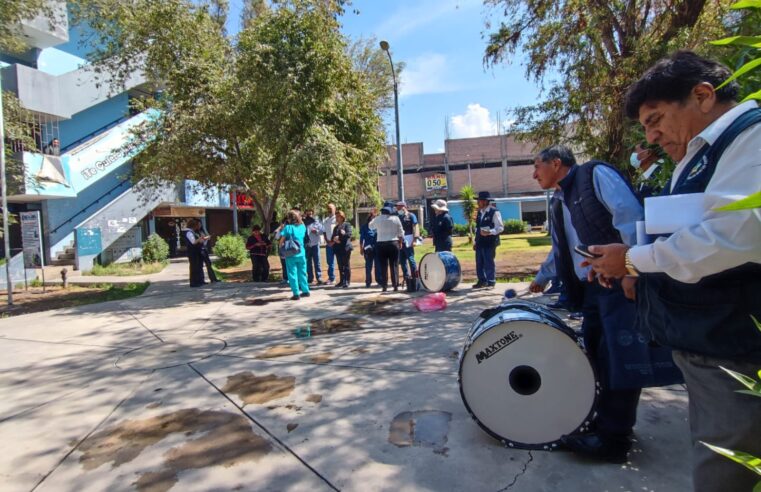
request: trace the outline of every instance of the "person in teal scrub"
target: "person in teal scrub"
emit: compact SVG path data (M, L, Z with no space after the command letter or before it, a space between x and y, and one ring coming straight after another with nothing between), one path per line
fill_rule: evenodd
M302 297L309 297L310 293L308 283L305 250L305 242L306 228L302 221L300 212L296 210L290 210L287 215L287 224L280 233L280 246L283 246L287 239L291 239L295 241L300 245L299 253L286 257L285 260L288 282L293 293L291 300L298 300Z

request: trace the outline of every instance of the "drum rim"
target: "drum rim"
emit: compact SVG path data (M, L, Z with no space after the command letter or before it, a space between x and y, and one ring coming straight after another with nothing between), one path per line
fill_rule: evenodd
M501 442L505 447L532 450L552 450L558 448L561 441L560 439L536 444L525 443L509 439L496 433L486 426L474 413L465 396L462 381L462 371L466 352L472 344L470 335L460 353L458 369L458 387L462 401L470 417L477 423L480 428L493 438ZM578 343L579 337L571 328L564 326L566 330L559 329L563 333L570 336L566 329L572 333L572 338L589 362L590 367L592 371L595 383L595 389L591 407L587 414L580 425L567 435L579 433L587 430L596 414L596 409L600 395L601 385L597 369L585 348ZM489 328L490 329L496 327L499 323ZM554 325L550 327L558 329Z

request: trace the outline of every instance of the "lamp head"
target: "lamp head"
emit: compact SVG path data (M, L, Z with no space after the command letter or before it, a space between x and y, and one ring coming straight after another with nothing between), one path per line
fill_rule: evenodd
M380 48L384 51L388 51L390 47L388 42L384 40L380 41Z

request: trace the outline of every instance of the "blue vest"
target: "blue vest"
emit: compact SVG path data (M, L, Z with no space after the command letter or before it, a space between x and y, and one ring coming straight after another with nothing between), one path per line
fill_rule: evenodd
M622 242L620 234L613 224L613 216L597 198L594 186L594 170L599 164L614 170L629 187L633 195L635 194L628 180L615 167L601 161L590 161L584 164L572 167L566 176L558 183L563 192L564 202L569 212L573 228L576 232L580 242L585 245L598 245ZM583 299L582 282L577 278L573 265L573 260L565 235L564 222L560 200L554 200L551 209L552 232L558 247L553 248L557 272L566 287L570 302L575 305L580 305Z
M479 220L480 211L477 216L476 225L477 228L476 233L476 242L475 240L476 247L483 248L495 248L500 244L499 235L482 236L480 233L481 227L487 227L490 229L494 228L493 220L496 210L494 207L490 207Z
M761 362L761 332L754 325L751 314L761 321L761 264L749 263L704 278L693 284L680 282L662 273L641 273L637 286L637 302L640 320L651 332L654 339L663 345L690 352L720 358ZM751 126L761 123L761 108L755 108L743 114L730 125L711 146L706 144L687 165L680 175L672 191L670 183L665 186L662 194L686 194L703 192L709 183L723 152L739 134Z

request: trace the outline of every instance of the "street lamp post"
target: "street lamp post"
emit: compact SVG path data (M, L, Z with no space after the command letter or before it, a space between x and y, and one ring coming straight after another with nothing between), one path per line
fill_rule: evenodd
M393 80L395 112L395 121L397 152L397 164L398 190L399 200L403 201L405 200L404 191L404 184L402 156L400 136L399 114L398 97L398 86L393 63L389 49L389 43L386 41L380 41L380 48L387 53L391 66Z
M7 302L9 306L13 306L13 287L10 272L10 263L11 257L10 253L9 230L9 218L7 200L6 166L5 159L4 125L3 116L2 91L2 81L0 77L0 185L2 197L2 206L4 249L7 290Z

